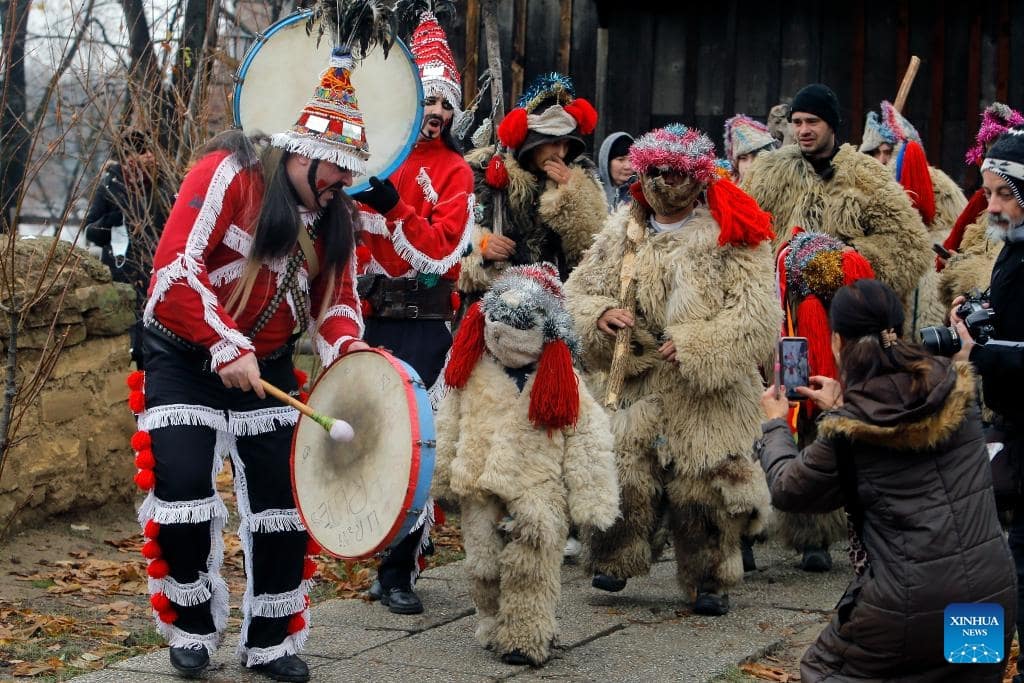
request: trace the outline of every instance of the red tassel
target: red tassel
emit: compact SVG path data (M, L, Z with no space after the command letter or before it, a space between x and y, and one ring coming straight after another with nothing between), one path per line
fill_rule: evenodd
M166 577L169 573L169 565L164 559L158 559L151 561L147 568L147 572L150 577L156 579L161 579Z
M629 187L629 192L634 201L636 201L645 211L650 212L653 210L643 193L641 182L639 180L632 183Z
M143 392L139 391L132 391L129 393L128 404L133 413L139 414L145 411L145 400Z
M155 475L152 469L140 469L137 473L134 478L135 483L143 490L150 490L154 488L155 484Z
M307 539L306 555L319 555L322 551L322 547L311 537Z
M771 223L772 216L760 208L754 199L728 179L719 179L709 185L707 191L709 209L720 228L718 240L719 247L727 245L756 247L761 242L774 239Z
M146 449L138 452L135 458L135 466L140 469L145 470L151 470L155 467L156 463L152 450Z
M976 223L981 213L987 210L988 201L983 188L979 188L972 196L967 205L957 219L943 245L949 251L959 251L967 226Z
M484 316L480 302L478 301L469 307L465 317L459 327L453 342L450 358L445 371L445 380L448 385L455 388L463 388L484 351L485 347L484 336Z
M856 251L846 251L842 253L842 267L844 274L844 285L850 285L854 282L861 279L873 279L876 277L870 262L864 257Z
M927 159L922 147L916 142L907 140L903 155L899 181L904 188L926 225L932 225L935 218L935 205L934 192Z
M153 519L151 519L146 522L144 529L144 536L148 538L157 538L159 534L160 528L160 524Z
M298 633L304 629L306 625L306 621L301 613L295 613L289 620L287 626L287 634L293 634Z
M164 623L170 624L176 621L178 617L177 612L173 608L169 608L165 610L158 613L159 619Z
M458 291L453 290L450 296L450 303L451 307L454 312L458 312L461 307L461 297Z
M144 386L144 371L134 371L127 376L126 383L130 390L135 391L142 391Z
M296 379L297 383L300 388L305 386L308 381L308 374L304 370L297 368L293 368L293 373Z
M164 612L171 608L171 603L168 597L162 592L154 593L150 598L150 602L153 609L158 612Z
M540 356L534 384L531 390L529 413L529 418L537 428L547 428L549 432L576 424L579 413L579 395L578 380L573 370L571 351L563 340L555 340L545 344Z
M154 540L149 540L142 546L141 553L146 559L156 559L162 556L162 551L160 545Z
M526 110L522 108L517 108L510 111L503 119L498 127L497 135L499 140L506 148L513 149L518 149L525 140L528 133L528 116Z
M808 338L808 345L809 367L812 375L823 375L836 379L838 375L831 349L831 330L829 326L828 315L820 299L813 295L808 295L799 305L796 312L797 324L797 335Z
M315 574L317 570L317 566L313 560L307 557L304 562L303 571L303 579L308 580L312 578Z
M508 172L503 160L499 154L493 155L486 168L485 173L485 180L490 187L500 190L506 189L509 182Z
M150 435L147 431L138 431L131 437L131 446L133 450L140 451L151 448L152 442Z
M373 307L371 303L366 299L362 299L360 302L361 313L364 318L372 317L373 313Z
M587 135L591 134L595 129L598 118L597 112L591 104L586 100L582 98L577 98L563 108L577 121L580 133Z

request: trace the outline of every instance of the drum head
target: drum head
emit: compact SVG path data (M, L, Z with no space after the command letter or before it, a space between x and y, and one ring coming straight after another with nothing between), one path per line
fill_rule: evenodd
M270 135L290 129L311 97L322 73L329 63L332 47L328 34L317 45L316 30L307 36L305 26L310 12L306 11L286 18L272 25L248 51L237 73L233 104L234 123L250 135L260 132ZM371 157L365 175L356 177L352 187L347 190L350 195L368 189L370 175L385 179L400 166L414 145L421 129L423 92L416 66L409 49L397 39L385 59L381 48L375 48L354 68L351 78L363 117Z
M416 397L408 375L403 375L402 365L386 353L373 350L351 353L341 358L317 382L307 402L316 412L349 421L355 431L354 441L347 443L334 442L322 427L307 417L301 417L295 432L292 454L293 487L297 506L309 533L329 554L345 559L359 559L371 556L386 548L398 535L413 504L413 497L420 474L419 442L421 438Z

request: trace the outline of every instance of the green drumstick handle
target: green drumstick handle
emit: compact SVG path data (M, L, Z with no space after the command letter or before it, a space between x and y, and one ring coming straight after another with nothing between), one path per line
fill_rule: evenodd
M261 377L260 381L265 391L284 403L294 408L324 428L335 441L350 442L354 437L354 432L350 424L343 420L320 414L315 411L308 405L293 397Z

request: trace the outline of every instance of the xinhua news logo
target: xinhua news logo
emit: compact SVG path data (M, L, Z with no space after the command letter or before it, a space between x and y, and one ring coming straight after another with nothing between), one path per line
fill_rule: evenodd
M1004 612L1001 605L992 603L955 603L947 606L944 615L944 645L945 657L948 662L956 664L971 664L998 663L1003 660Z

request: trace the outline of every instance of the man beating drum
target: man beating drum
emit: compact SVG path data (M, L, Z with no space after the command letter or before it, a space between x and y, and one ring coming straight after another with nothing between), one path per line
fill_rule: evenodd
M355 196L364 206L359 250L359 287L366 324L365 339L373 345L385 348L414 368L426 386L431 388L431 402L435 404L444 381L440 377L452 339L449 325L460 304L454 288L459 278L461 258L469 240L474 204L473 173L459 152L452 135L453 120L461 114L461 80L443 30L431 12L422 13L410 45L424 90L424 114L419 136L410 155L388 181L371 180L371 188ZM431 500L413 530L385 554L370 594L396 614L418 614L424 609L413 589L423 550L427 547L435 509Z
M145 312L145 375L131 378L131 407L138 415L138 431L132 440L140 470L135 480L149 492L138 513L145 534L151 599L160 632L169 642L171 665L184 676L202 673L221 639L228 616L227 586L220 573L223 550L221 532L228 513L213 483L225 456L231 458L247 578L238 651L244 665L283 681L307 681L308 667L298 656L309 632L307 585L315 567L306 554L317 553L294 506L289 473L290 443L299 412L263 394L261 377L293 394L299 388L292 364L292 330L309 327L325 367L352 350L365 349L352 256L358 210L344 192L370 155L350 76L352 57L336 51L315 92L290 130L277 134L261 160L243 132L225 132L209 143L184 180L155 255L149 300Z

